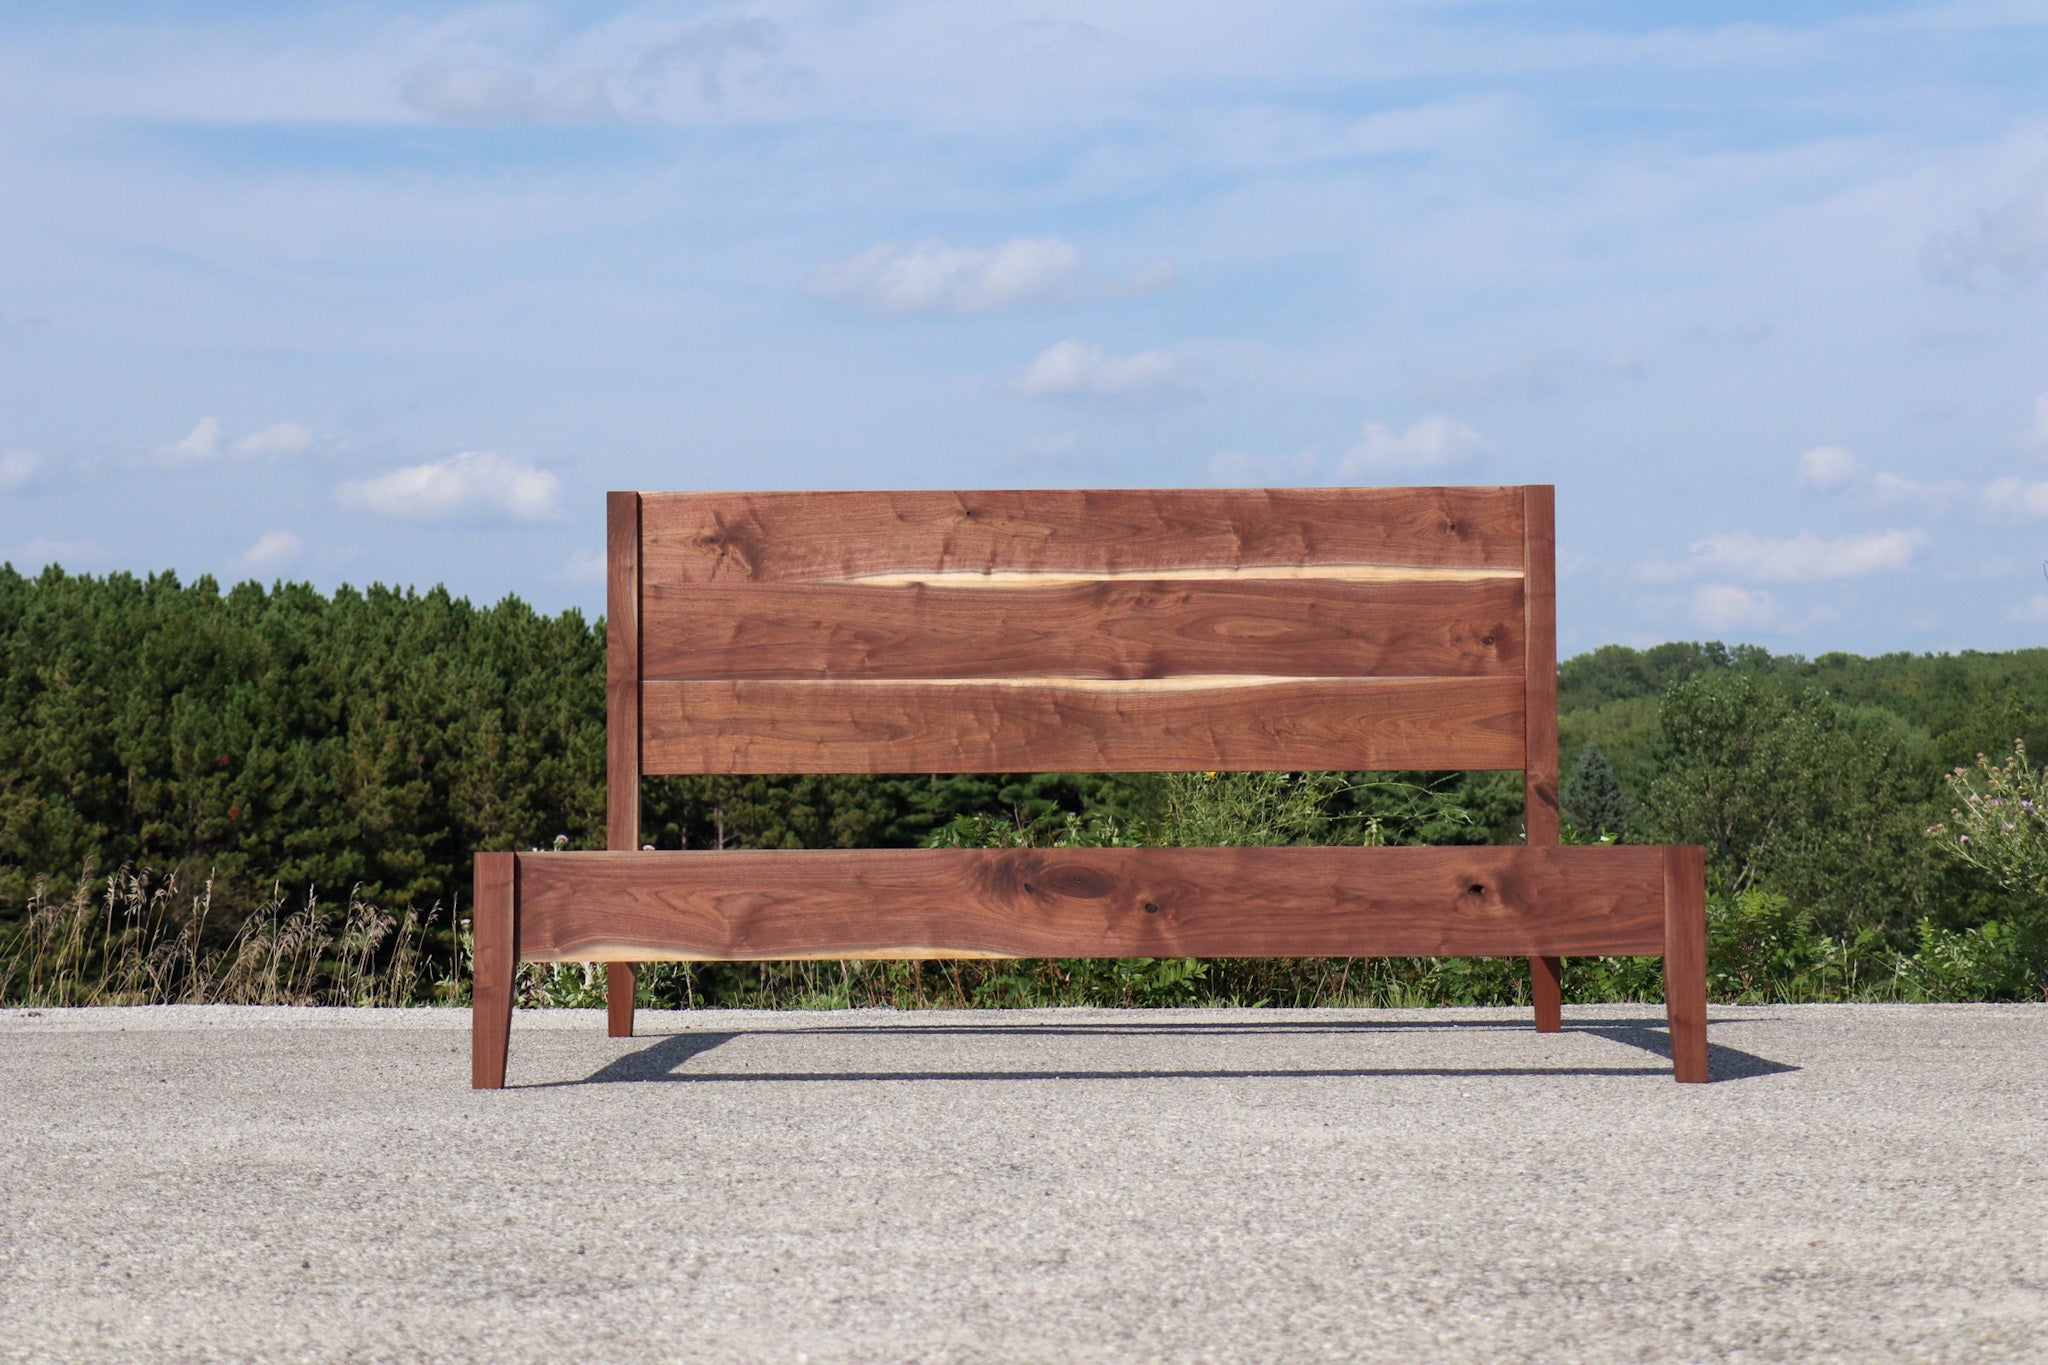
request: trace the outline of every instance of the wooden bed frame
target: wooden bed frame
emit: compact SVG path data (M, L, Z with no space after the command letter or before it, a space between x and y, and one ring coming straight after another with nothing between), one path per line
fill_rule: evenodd
M521 961L605 961L612 1035L632 1035L635 962L1024 957L1527 956L1539 1032L1560 1028L1559 958L1573 954L1662 956L1675 1078L1707 1081L1704 862L1698 847L1559 847L1553 489L1528 487L1363 489L694 494L613 492L608 505L608 848L605 852L476 855L473 1085L504 1085L515 969ZM1522 770L1527 846L640 851L639 780L656 774L1420 770Z

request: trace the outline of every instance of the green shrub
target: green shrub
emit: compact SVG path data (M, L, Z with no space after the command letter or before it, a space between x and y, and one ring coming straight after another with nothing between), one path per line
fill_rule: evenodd
M2014 740L2014 752L1997 765L1980 752L1973 767L1958 767L1946 776L1946 784L1957 805L1950 810L1948 821L1930 826L1927 833L1962 860L1990 874L2001 886L2023 898L2032 912L2048 911L2048 770L2037 771L2029 764L2023 740Z

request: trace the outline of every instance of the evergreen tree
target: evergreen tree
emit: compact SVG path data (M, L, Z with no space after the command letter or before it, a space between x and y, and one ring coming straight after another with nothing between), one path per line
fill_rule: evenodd
M1601 838L1621 838L1627 834L1634 821L1633 806L1611 766L1597 745L1588 744L1563 782L1560 795L1562 810L1566 820L1584 835Z

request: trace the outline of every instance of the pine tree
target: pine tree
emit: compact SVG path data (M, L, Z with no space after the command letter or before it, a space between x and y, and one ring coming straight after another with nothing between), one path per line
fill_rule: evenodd
M1593 837L1623 837L1633 823L1633 805L1598 745L1588 744L1562 785L1561 804L1565 818L1583 834Z

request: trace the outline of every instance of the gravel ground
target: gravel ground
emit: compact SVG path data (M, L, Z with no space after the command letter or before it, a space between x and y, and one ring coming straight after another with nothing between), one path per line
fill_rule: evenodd
M0 1360L1266 1360L1593 1361L2048 1360L2048 1006L1810 1006L1713 1011L1715 1085L1673 1084L1657 1011L1570 1008L1563 1035L1536 1036L1523 1011L641 1013L642 1038L610 1041L594 1012L531 1012L515 1019L508 1091L470 1092L465 1013L204 1007L0 1012Z

